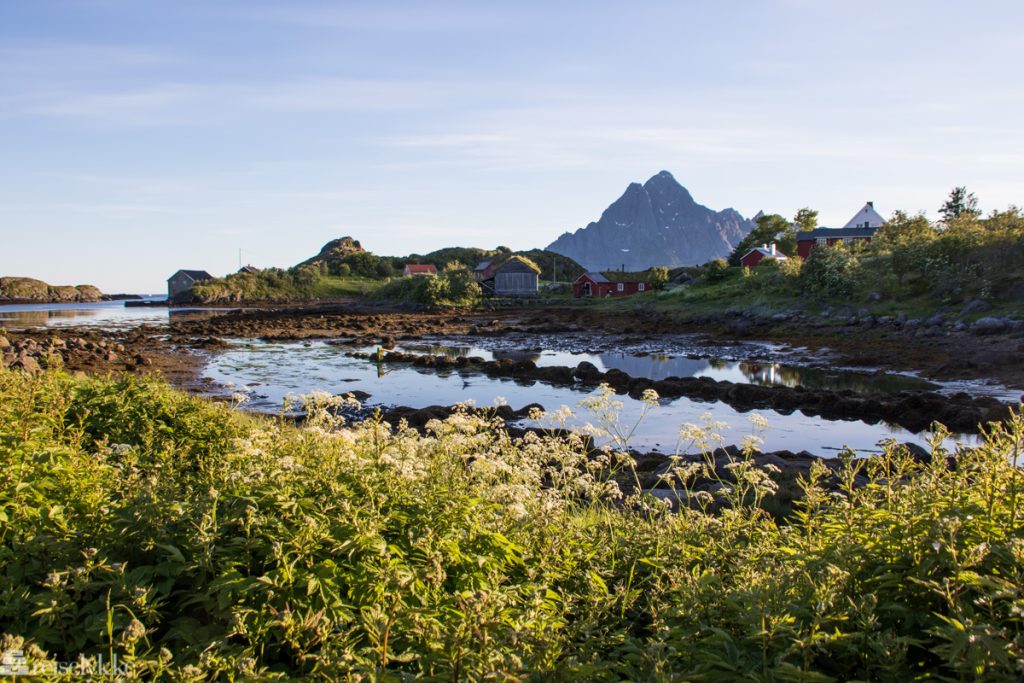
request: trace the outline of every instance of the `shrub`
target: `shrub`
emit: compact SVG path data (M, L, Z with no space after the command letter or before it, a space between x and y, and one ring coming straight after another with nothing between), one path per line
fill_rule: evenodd
M727 276L729 268L728 262L723 258L717 258L710 262L706 268L705 279L710 282L716 282L722 280Z
M812 249L809 257L802 267L800 276L802 286L805 292L822 298L848 296L853 292L857 285L860 272L860 262L840 243L830 246L819 246Z
M428 424L426 434L372 420L347 426L335 414L339 401L325 393L307 398L304 429L289 420L259 419L170 390L158 381L73 379L52 370L34 378L0 369L0 613L4 650L23 649L33 664L116 654L140 679L181 680L833 680L1016 680L1024 662L1024 477L1011 460L1024 442L1024 419L990 429L977 447L956 449L953 467L937 433L928 465L890 443L884 456L867 460L844 455L833 469L817 463L802 482L798 512L780 523L756 506L780 490L772 472L739 455L720 470L713 462L679 463L668 475L681 482L677 499L694 503L677 514L655 499L625 493L607 473L634 467L628 453L589 454L580 436L510 436L499 421L463 412ZM680 437L714 447L714 424L683 426ZM719 477L717 493L685 488L696 470ZM587 400L595 411L615 410L608 392Z

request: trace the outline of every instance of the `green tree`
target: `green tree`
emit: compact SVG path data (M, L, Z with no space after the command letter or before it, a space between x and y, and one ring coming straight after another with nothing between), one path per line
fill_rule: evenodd
M805 207L798 210L794 218L794 223L798 232L804 232L814 230L818 225L818 211L810 209L809 207Z
M881 247L886 248L921 239L929 239L936 235L935 229L922 212L912 216L902 211L898 210L893 213L891 218L885 222L875 235L874 239Z
M943 222L947 223L952 220L967 216L976 218L982 214L978 207L978 202L973 192L969 194L964 186L960 186L954 188L950 193L949 197L945 203L940 208L940 212Z

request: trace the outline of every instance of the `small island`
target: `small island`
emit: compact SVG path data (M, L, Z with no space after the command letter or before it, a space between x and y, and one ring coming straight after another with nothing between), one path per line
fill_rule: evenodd
M41 280L27 277L8 277L0 277L0 302L9 304L20 303L58 303L95 302L103 300L103 294L99 288L86 284L73 286L69 285L51 285Z

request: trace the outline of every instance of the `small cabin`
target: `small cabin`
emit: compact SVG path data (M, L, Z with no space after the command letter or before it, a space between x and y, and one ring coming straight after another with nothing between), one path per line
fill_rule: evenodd
M433 264L413 264L409 263L404 266L403 273L405 277L427 277L436 276L437 270Z
M518 256L513 256L505 263L494 271L494 291L496 295L513 297L528 296L537 296L539 289L539 281L540 269L530 261Z
M763 245L749 250L741 259L741 266L751 268L758 266L765 258L771 258L780 261L789 259L786 255L778 251L776 244L772 243L771 245Z
M168 287L168 300L171 301L184 298L185 294L193 289L194 283L215 279L206 270L190 270L182 269L173 274L167 281Z
M239 274L257 274L261 270L251 265L245 265L240 268L237 272Z
M578 277L572 284L574 298L595 297L626 296L644 292L652 289L647 279L647 273L632 273L612 271L613 272L587 272Z
M481 282L493 279L495 270L493 261L486 260L478 263L473 271L473 276L476 281Z

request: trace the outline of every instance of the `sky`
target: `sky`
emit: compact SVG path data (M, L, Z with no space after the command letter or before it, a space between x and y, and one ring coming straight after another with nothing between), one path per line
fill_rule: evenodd
M840 227L869 199L885 217L897 209L934 215L953 186L974 191L984 211L1024 204L1024 2L825 0L413 2L209 0L0 0L0 275L34 276L54 284L94 284L108 292L159 292L178 268L204 269L221 276L245 264L288 267L316 253L330 239L350 234L375 254L402 255L449 246L534 248L596 219L629 185L667 169L706 207L792 215L804 205L819 210L821 225Z

